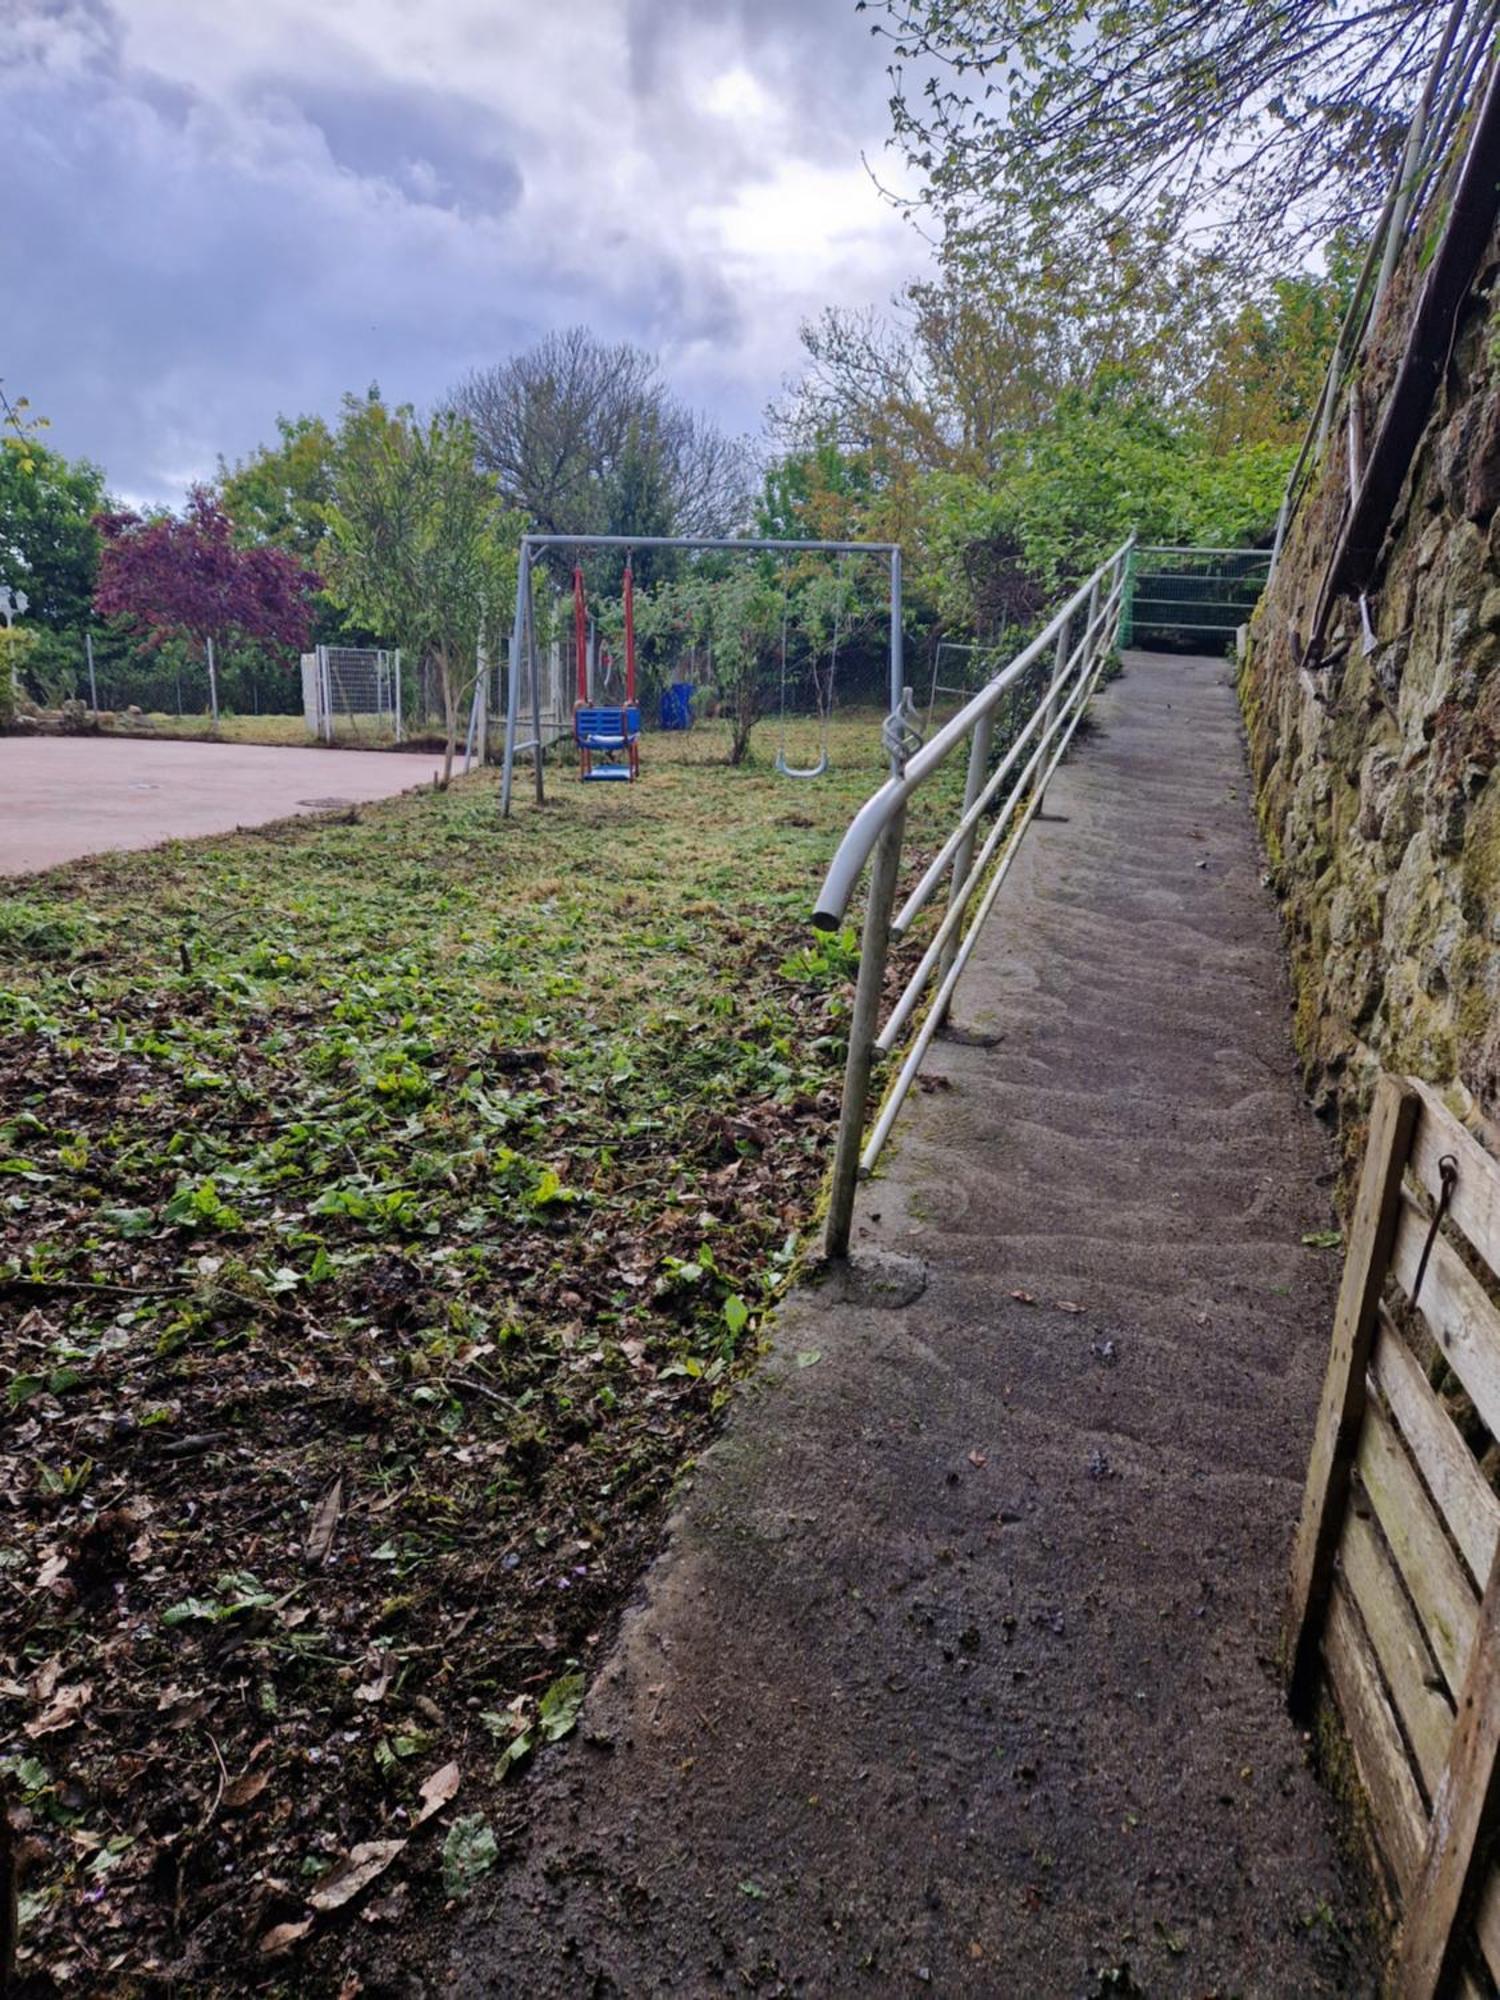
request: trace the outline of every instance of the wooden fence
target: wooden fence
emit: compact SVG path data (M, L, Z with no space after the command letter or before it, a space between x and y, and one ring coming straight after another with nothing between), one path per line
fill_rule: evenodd
M1478 1454L1500 1446L1500 1316L1492 1299L1500 1263L1500 1164L1456 1121L1426 1085L1386 1077L1377 1087L1293 1562L1288 1635L1292 1708L1306 1718L1326 1676L1345 1726L1400 1919L1386 1973L1386 1992L1403 2000L1494 1992L1500 1983L1500 1877L1489 1853L1500 1780L1500 1506Z

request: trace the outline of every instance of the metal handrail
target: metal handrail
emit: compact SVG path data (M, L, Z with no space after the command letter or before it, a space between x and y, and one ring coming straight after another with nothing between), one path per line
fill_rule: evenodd
M817 929L832 930L842 924L861 874L872 859L824 1244L829 1257L847 1256L857 1179L874 1167L1020 845L1107 665L1116 653L1135 543L1133 535L1078 588L1019 653L865 802L849 825L829 866L812 919ZM893 916L907 804L964 741L970 748L961 816L899 911ZM905 934L947 875L948 909L881 1030L879 1016L890 941ZM989 768L994 722L1004 696L1051 650L1054 662L1047 685L993 773ZM891 1085L866 1144L863 1130L875 1055L893 1049L936 975L938 983L910 1048ZM979 846L979 823L1028 747L1030 752ZM979 905L965 931L962 922L977 893Z

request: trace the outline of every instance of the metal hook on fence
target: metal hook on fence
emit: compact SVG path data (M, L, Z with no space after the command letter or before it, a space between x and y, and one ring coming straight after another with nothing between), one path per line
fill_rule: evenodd
M1410 1293L1411 1304L1416 1304L1433 1246L1443 1219L1449 1207L1458 1176L1458 1162L1455 1155L1443 1154L1439 1160L1440 1193L1421 1255Z
M904 686L900 705L886 717L882 726L882 746L900 770L904 770L905 762L923 746L924 738L918 719L911 686Z

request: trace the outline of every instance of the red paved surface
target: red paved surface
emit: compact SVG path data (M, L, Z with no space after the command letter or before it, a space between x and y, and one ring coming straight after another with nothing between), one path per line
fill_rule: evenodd
M147 848L167 839L230 831L332 803L351 803L387 797L432 780L432 755L112 738L0 738L0 742L0 875L30 872L101 851Z

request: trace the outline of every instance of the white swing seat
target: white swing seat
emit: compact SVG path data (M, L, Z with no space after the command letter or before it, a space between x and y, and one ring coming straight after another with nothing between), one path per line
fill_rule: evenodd
M814 779L825 774L829 767L828 751L824 749L817 763L810 767L799 767L791 765L787 760L785 750L781 748L777 754L774 767L778 774L794 779Z

